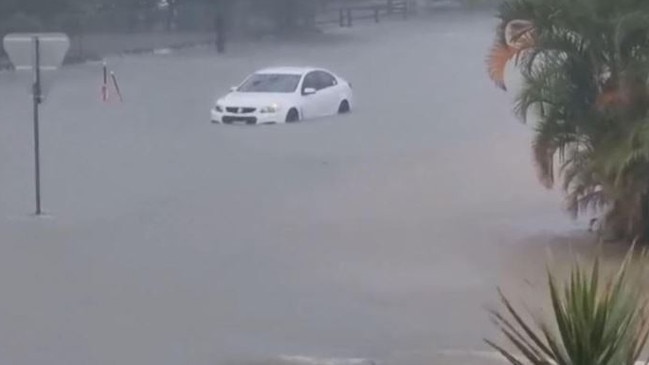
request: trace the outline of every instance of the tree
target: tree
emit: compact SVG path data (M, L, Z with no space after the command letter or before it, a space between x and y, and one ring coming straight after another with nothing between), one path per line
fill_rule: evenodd
M317 8L317 0L251 0L254 9L261 13L266 14L273 22L277 31L282 33L295 31L299 28L303 28L308 26L312 26L311 20L315 15Z
M523 76L523 87L518 95L515 110L524 122L530 114L536 117L533 151L541 181L549 188L562 177L569 210L576 216L590 210L602 212L600 226L614 238L649 239L649 91L646 83L649 78L649 1L639 0L507 0L499 9L500 23L495 44L488 58L489 74L499 87L505 89L504 70L509 60L515 62Z
M0 2L0 14L5 15L11 15L19 13L32 16L36 16L42 18L46 18L52 15L61 13L67 10L71 4L72 0L4 0Z
M166 14L165 28L167 31L171 31L173 29L174 23L176 17L178 5L179 0L168 0L166 1L167 9Z

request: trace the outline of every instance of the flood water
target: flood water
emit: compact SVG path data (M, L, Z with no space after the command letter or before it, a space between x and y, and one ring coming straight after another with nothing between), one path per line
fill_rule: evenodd
M432 17L331 30L311 40L236 45L222 58L203 48L169 54L108 59L123 91L125 102L100 102L101 69L94 63L62 69L42 111L43 199L48 218L33 218L32 128L27 80L8 73L0 74L0 359L6 364L219 364L290 355L373 359L382 363L423 364L444 351L483 351L482 337L494 335L483 306L494 303L496 285L522 282L531 267L542 265L542 247L583 227L563 213L560 193L544 190L537 181L529 150L531 128L516 121L511 111L512 94L502 93L487 79L484 63L495 23L489 14L442 13ZM350 115L288 125L248 127L209 124L209 110L215 98L257 68L282 64L323 66L352 81L358 105Z

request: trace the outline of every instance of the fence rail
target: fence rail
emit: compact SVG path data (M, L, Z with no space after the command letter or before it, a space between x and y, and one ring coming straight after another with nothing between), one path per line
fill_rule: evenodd
M396 14L407 18L410 12L415 8L414 3L410 0L350 0L344 1L340 0L328 2L325 7L320 8L316 18L316 25L320 26L324 25L337 24L341 27L351 27L356 20L371 20L378 24L383 17Z

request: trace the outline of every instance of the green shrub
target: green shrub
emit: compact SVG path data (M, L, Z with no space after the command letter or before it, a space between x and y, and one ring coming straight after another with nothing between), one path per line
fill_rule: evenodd
M531 322L527 320L516 310L508 299L500 292L502 303L505 308L504 312L491 311L491 318L510 343L520 354L516 354L489 340L485 341L500 353L513 365L531 364L536 365L632 365L637 361L646 345L649 332L646 312L647 300L638 284L633 258L633 249L620 266L616 274L602 284L601 279L600 259L597 259L590 270L584 269L579 263L575 263L567 280L561 286L559 278L548 269L548 285L553 314L550 321L537 318Z

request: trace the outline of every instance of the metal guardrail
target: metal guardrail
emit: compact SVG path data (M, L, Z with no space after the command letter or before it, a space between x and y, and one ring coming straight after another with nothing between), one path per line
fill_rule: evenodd
M316 20L317 25L337 24L341 27L352 27L355 20L372 20L376 23L379 23L382 17L396 15L400 15L407 18L411 10L411 0L330 0L320 10Z

